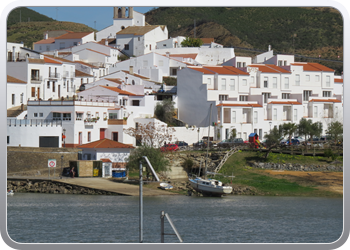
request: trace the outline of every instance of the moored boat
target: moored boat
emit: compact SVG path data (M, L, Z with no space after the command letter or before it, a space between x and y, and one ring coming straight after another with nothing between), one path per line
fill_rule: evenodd
M160 188L165 190L169 189L173 189L173 186L169 185L171 184L165 183L160 183Z
M198 177L194 179L189 179L192 187L198 192L202 193L205 196L213 196L220 197L225 194L229 194L233 191L231 186L225 186L221 181L213 179L205 179Z
M7 193L7 195L14 195L14 194L13 190L8 190Z

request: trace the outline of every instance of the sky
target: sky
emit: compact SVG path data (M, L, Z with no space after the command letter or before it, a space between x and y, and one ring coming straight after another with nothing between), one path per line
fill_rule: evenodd
M84 24L99 31L113 24L113 7L27 7L39 13L59 21L66 21L80 23ZM134 10L141 13L145 13L155 7L134 7Z

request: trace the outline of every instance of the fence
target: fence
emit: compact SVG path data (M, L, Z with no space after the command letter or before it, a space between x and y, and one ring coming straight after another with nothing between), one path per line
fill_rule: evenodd
M7 121L7 125L10 126L52 126L62 126L62 122L61 120L57 120L39 119L8 119Z

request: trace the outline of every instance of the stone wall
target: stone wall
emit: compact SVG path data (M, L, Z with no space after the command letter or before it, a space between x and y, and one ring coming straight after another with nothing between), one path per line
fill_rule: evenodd
M274 163L265 163L254 162L250 163L251 167L263 169L281 170L298 171L329 171L342 172L343 170L343 166L341 165L312 165L294 164L288 163L284 164Z
M12 174L16 173L20 175L20 173L31 172L36 172L48 169L48 159L56 159L56 172L61 170L61 156L63 156L62 167L69 167L69 161L74 160L78 160L78 153L82 149L70 148L47 148L25 147L7 147L7 173Z
M97 189L89 188L73 185L71 185L59 182L55 182L54 180L7 180L7 189L12 190L16 193L39 193L62 194L78 194L101 195L121 195L116 193Z

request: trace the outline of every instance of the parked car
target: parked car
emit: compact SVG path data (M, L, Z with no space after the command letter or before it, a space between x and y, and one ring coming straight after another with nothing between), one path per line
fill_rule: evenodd
M295 138L291 139L291 145L300 145L302 143L297 139L293 139ZM286 145L290 145L289 143L289 139L286 144Z
M318 141L316 142L320 141L320 138L314 136L312 139L313 142L315 142ZM310 143L311 139L311 138L309 138L308 140Z
M299 136L294 136L293 139L296 139L300 141L300 142L304 142L305 140L303 137Z
M222 142L217 143L217 146L220 147L230 147L235 145L244 144L244 142L242 138L236 138L232 139L227 139L220 141Z
M188 146L188 143L187 143L183 141L176 141L175 144L179 146L177 147Z
M207 140L200 140L199 142L193 143L193 147L206 147L207 145ZM209 147L212 147L213 145L213 144L210 140L209 142Z
M166 144L166 145L160 148L160 149L162 152L171 151L175 151L179 150L179 149L178 145L174 144Z

